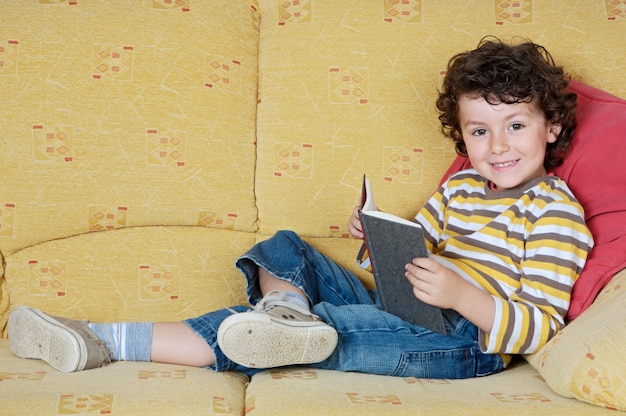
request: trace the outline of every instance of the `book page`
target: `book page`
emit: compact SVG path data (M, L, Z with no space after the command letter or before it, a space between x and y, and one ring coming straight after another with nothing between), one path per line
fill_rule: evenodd
M363 180L361 196L361 204L360 202L361 211L376 211L377 209L375 204L370 182L368 178L363 174Z
M415 227L421 228L421 225L416 222L408 220L404 218L388 213L380 211L363 211L361 215L368 215L373 216L395 222Z

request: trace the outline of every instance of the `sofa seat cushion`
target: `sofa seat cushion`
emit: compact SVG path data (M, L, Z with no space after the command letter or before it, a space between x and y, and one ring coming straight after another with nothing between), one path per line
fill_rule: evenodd
M40 360L25 360L15 357L10 350L8 340L2 339L0 343L0 360L2 364L0 371L0 393L3 414L19 415L88 414L106 415L110 414L125 415L143 414L148 408L151 415L214 414L243 414L245 389L249 378L238 373L215 373L206 369L150 363L117 362L100 369L67 374L59 372Z
M344 416L357 415L451 415L512 415L516 414L535 415L615 415L615 412L563 397L552 392L533 368L525 362L518 362L504 372L484 378L461 380L433 380L382 376L321 370L298 367L270 370L254 375L247 390L246 405L249 414L257 416L340 415Z

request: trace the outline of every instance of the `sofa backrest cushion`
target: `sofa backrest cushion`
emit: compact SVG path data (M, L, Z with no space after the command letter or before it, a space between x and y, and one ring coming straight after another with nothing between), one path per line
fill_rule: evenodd
M158 2L81 2L68 8L67 2L59 2L58 7L44 2L19 2L3 8L3 22L12 22L0 29L3 50L0 83L2 130L0 134L0 250L5 257L20 249L47 241L88 232L137 226L164 225L202 226L256 232L254 181L258 37L258 13L246 2L215 2L195 2L190 10L177 6L161 7Z
M565 180L584 208L586 221L594 237L595 246L590 253L585 267L573 289L570 308L567 317L571 320L577 317L592 303L599 292L617 272L626 267L626 101L593 87L580 82L572 81L569 88L578 95L577 115L578 125L570 152L563 164L552 172ZM469 167L469 162L466 158L458 156L443 177L445 178L454 172Z
M405 6L388 4L377 0L363 0L356 3L335 1L293 2L267 0L261 2L259 65L259 99L257 123L257 150L256 190L260 234L271 235L280 229L291 229L306 237L347 237L346 224L351 211L358 202L363 173L369 177L380 209L408 218L413 216L436 188L442 174L456 155L449 141L437 132L434 98L446 60L458 46L443 45L428 52L421 45L428 42L426 24L434 30L441 25L435 16L423 23L394 12ZM343 258L335 253L332 258L348 266L355 264L355 253Z

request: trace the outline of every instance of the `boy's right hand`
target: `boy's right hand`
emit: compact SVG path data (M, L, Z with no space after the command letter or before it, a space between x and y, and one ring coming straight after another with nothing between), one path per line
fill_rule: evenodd
M356 206L353 210L348 223L348 231L350 235L358 239L363 239L364 235L363 233L362 226L359 216L359 212L360 206Z

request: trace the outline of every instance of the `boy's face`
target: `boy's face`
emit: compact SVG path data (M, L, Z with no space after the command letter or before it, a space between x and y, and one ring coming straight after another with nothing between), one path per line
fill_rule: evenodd
M458 100L460 125L468 156L474 168L485 178L493 183L499 189L510 189L545 174L544 161L547 144L555 142L560 130L559 126L546 119L543 113L534 102L526 103L490 105L484 98L477 96L461 95Z

